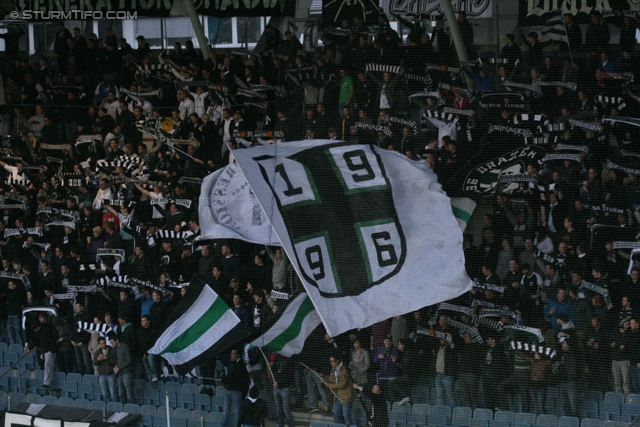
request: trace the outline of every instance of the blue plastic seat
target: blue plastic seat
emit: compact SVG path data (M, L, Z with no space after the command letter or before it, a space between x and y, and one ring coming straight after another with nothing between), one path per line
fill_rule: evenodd
M407 427L426 427L427 425L427 419L425 415L420 413L413 413L409 414L408 414L406 423ZM366 413L365 416L365 422L364 424L360 423L357 425L366 425Z
M621 421L607 421L603 423L603 427L628 427L629 425L629 423Z
M92 384L90 385L98 384L99 382L98 376L97 376L93 374L84 374L82 378L82 383L87 384Z
M11 367L14 363L18 361L19 358L17 354L12 352L5 352L3 358L4 366L7 367Z
M146 405L160 406L160 399L158 390L152 389L145 389L143 392L143 403Z
M536 424L539 425L545 425L551 427L557 427L557 418L555 415L547 414L539 414L537 418Z
M444 416L447 422L447 425L450 425L451 421L451 409L452 408L447 405L436 405L431 408L431 415L440 415Z
M586 418L581 421L581 427L602 427L602 422L598 419Z
M58 400L58 406L67 407L73 408L74 404L74 400L72 398L66 397L60 397Z
M532 413L526 413L520 412L515 415L514 423L527 423L531 425L537 424L536 423L536 415Z
M196 420L200 421L201 418L207 419L208 413L207 411L197 410L193 410L191 416L191 420Z
M122 412L123 410L123 404L119 402L109 402L108 404L107 402L106 410L112 412Z
M194 402L193 397L194 395L190 393L184 393L180 392L182 393L178 393L177 400L177 408L182 408L192 410L194 409ZM194 384L190 384L188 385L192 385Z
M157 414L157 409L155 406L149 405L142 405L140 408L140 414L143 415L149 415L154 418Z
M0 342L0 352L4 353L8 351L8 344L4 342Z
M62 385L66 380L66 376L65 372L55 371L53 377L53 379L50 384L50 388L56 390L60 390L62 389Z
M201 422L200 420L188 420L187 425L187 427L202 427Z
M586 400L582 402L580 412L581 418L598 418L599 413L598 404L595 400Z
M332 422L334 423L331 423L329 427L349 427L345 425L347 424L339 423Z
M183 393L190 393L194 395L198 394L198 386L195 384L183 383L181 386L181 390L179 390Z
M424 415L425 417L429 415L431 410L431 406L428 404L415 404L413 405L412 406L412 413Z
M13 393L12 396L12 409L13 407L25 402L26 400L26 395L23 393Z
M513 412L509 411L498 411L494 413L494 420L499 421L504 421L509 423L510 424L514 422L515 420L515 415Z
M210 412L206 418L205 417L205 421L212 422L222 423L224 416L224 414L222 413Z
M531 424L526 422L514 422L512 425L512 427L531 427Z
M192 411L189 409L181 409L179 408L174 411L172 419L173 418L188 420L191 419L191 415Z
M77 408L85 409L89 409L89 400L85 399L76 399L74 402L74 407Z
M156 416L157 417L153 417L153 427L167 427L167 419L166 417L162 417Z
M634 404L625 403L622 407L621 416L621 421L626 422L631 422L640 415L640 405Z
M625 396L623 393L615 392L607 392L604 397L604 401L607 402L613 402L618 404L619 405L623 405L625 402Z
M10 352L14 353L21 356L24 351L24 347L20 344L10 344L8 350L8 352Z
M483 408L478 408L474 410L473 415L473 419L479 419L489 421L493 420L493 412L491 409Z
M627 394L626 403L631 404L640 405L640 394L634 394L632 393L628 395Z
M389 426L392 427L406 427L406 421L407 415L405 412L392 410L389 414Z
M411 405L407 403L403 404L404 405L399 405L399 402L393 402L392 406L392 410L395 410L399 412L403 412L403 413L407 414L411 413Z
M485 419L476 418L472 418L470 422L470 427L488 427L488 421Z
M212 396L211 399L211 411L213 412L217 412L222 413L224 410L224 397L222 396Z
M608 401L604 401L599 404L599 414L600 414L599 418L603 421L620 421L620 408L618 404L614 402Z
M429 427L447 427L448 424L445 416L441 414L436 414L432 413L427 417L427 422Z
M195 394L194 397L194 407L196 410L203 411L211 411L211 399L209 395L203 394Z
M93 392L94 396L94 400L99 400L104 401L104 397L102 393L102 390L99 384L96 384L92 386L94 390Z
M83 378L82 374L76 373L68 373L66 379L67 382L82 383Z
M58 401L57 397L49 395L42 397L41 402L41 404L49 405L54 406L58 406Z
M494 420L489 422L490 427L510 427L510 424L506 421L496 420Z
M31 371L35 369L35 359L34 354L30 353L22 356L22 358L19 363L20 369L24 370Z
M84 383L79 383L81 384L77 384L77 392L78 398L90 400L93 400L94 391L94 387L92 384Z
M173 392L177 394L177 393L181 392L181 384L176 382L167 382L166 384L165 382L164 390L168 392Z
M171 427L187 427L187 420L182 418L172 418L171 421Z
M219 422L214 422L208 421L206 422L205 423L205 427L222 427L221 423Z
M464 406L458 406L453 409L452 414L452 418L451 425L455 427L469 427L471 416L472 418L472 412L471 408Z
M598 403L604 401L603 394L601 391L593 390L585 390L583 393L583 400L592 400Z
M138 404L126 403L123 408L123 412L125 412L133 414L139 414L140 412L140 407Z
M62 392L65 398L66 397L72 398L74 399L78 397L77 387L77 383L73 382L65 381L62 385Z
M89 405L89 409L92 410L102 411L102 410L106 408L106 406L105 402L101 401L93 400L95 401L90 401Z
M37 394L28 394L26 397L26 398L25 402L31 404L40 404L41 402L41 396Z
M580 427L580 421L577 417L563 416L558 420L558 427Z

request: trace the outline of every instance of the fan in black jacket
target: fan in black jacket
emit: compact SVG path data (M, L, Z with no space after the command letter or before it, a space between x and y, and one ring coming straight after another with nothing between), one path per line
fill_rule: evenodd
M56 344L52 325L49 321L48 314L44 312L40 312L38 317L39 323L34 327L35 340L30 343L26 351L29 352L37 346L44 357L44 369L43 388L49 388L51 382L53 378L56 361Z
M267 407L265 401L259 397L259 389L255 386L250 389L248 397L243 401L238 421L238 425L261 427L265 425L264 420L267 413Z

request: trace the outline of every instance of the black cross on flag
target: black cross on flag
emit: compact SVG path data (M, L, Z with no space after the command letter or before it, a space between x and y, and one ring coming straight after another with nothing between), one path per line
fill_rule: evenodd
M292 156L276 160L275 174L268 169L274 158L270 156L255 159L258 163L264 179L268 182L282 214L293 246L299 267L306 280L318 288L323 297L338 297L359 294L391 277L399 271L404 261L406 249L406 241L394 207L391 187L379 157L369 146L357 146L338 144L330 147L320 147L300 152ZM338 212L334 211L336 206L342 207Z
M425 162L412 161L401 155L372 145L356 145L330 140L312 140L279 144L234 151L234 156L312 301L329 334L334 336L350 329L366 327L374 323L458 296L471 287L471 282L465 271L461 231L453 214L450 200L442 190L435 175Z

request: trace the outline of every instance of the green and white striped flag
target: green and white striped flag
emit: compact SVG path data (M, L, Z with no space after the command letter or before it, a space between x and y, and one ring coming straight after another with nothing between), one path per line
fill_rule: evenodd
M312 302L307 293L303 292L289 303L278 320L262 335L254 340L250 345L276 352L286 357L290 357L301 352L303 348L305 340L321 322L321 320Z
M248 332L241 324L239 319L221 298L206 284L194 277L184 297L175 309L165 321L160 330L164 331L149 352L164 357L175 369L178 374L183 375L189 373L192 369L205 363L222 351L247 336Z
M457 222L460 227L462 232L464 232L471 216L476 206L476 202L469 198L459 197L452 197L451 200L451 207Z

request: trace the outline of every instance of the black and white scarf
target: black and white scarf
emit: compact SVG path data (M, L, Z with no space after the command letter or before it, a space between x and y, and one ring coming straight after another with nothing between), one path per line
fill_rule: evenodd
M551 358L555 357L556 352L553 348L535 345L535 344L524 343L519 341L511 341L511 348L514 350L518 350L535 352L549 356Z

